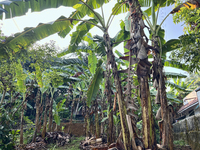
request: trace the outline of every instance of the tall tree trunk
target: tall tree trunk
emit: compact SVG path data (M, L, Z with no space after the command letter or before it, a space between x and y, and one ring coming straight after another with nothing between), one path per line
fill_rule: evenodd
M89 113L89 109L86 105L86 113L85 117L86 127L86 138L90 137L90 122Z
M21 121L20 128L20 144L23 144L23 123L24 119L23 121L24 114L24 110L25 111L27 107L27 103L28 99L26 98L30 95L28 95L28 91L31 91L29 90L31 89L27 90L27 92L25 97L23 96L22 108L21 112L21 116L20 121Z
M71 112L70 119L70 123L68 129L68 133L71 134L71 129L73 116L74 103L75 99L73 101L72 99Z
M38 88L36 99L36 110L35 125L35 129L33 137L32 142L35 142L38 130L39 119L40 111L40 89Z
M42 134L42 138L45 138L46 132L46 130L47 126L46 128L47 124L47 112L49 108L50 104L49 106L50 98L49 100L49 96L46 92L46 100L45 105L46 103L44 114L43 127Z
M95 113L95 119L96 133L96 138L99 138L100 136L100 131L99 133L100 129L99 122L99 117L98 110L96 110Z
M130 150L130 136L127 123L126 116L126 108L124 99L122 91L121 80L119 76L118 69L117 71L117 66L116 64L114 55L112 50L111 41L109 36L107 32L104 32L104 41L106 42L107 56L107 60L108 64L111 64L114 78L115 85L117 93L118 102L120 115L121 125L122 129L122 133L124 144L125 150Z
M103 112L104 108L105 98L103 97L101 104L101 121L104 117L104 113ZM101 122L101 132L100 132L103 136L104 132L104 122Z
M21 121L20 126L20 144L23 144L23 123L24 111L26 103L22 106L21 114L21 118L20 121Z
M53 95L51 95L50 100L49 114L49 118L48 129L49 132L52 132L53 126L53 115L52 111L53 109Z
M156 149L156 143L155 132L154 121L152 112L152 108L151 103L150 94L148 82L148 76L144 76L139 78L140 86L140 95L142 107L142 112L143 130L143 137L144 145L146 149L152 149L152 150Z
M132 42L131 40L128 44L129 49L133 51L133 52L136 56L136 58L140 60L137 66L137 74L139 82L140 88L140 98L142 106L142 110L143 130L143 140L145 148L146 149L150 149L154 150L157 149L155 133L154 121L153 117L152 110L150 95L149 86L148 82L149 78L151 64L148 62L148 58L147 54L150 46L148 44L148 39L144 33L144 26L145 28L144 22L142 18L142 13L140 5L138 0L129 0L129 3L131 15L130 14L131 22L131 36Z
M113 116L112 101L112 93L111 89L110 76L110 63L109 61L106 65L105 80L106 80L105 87L106 95L109 106L108 105L109 109L109 113L108 118L109 123L108 126L108 130L107 130L108 132L107 137L108 145L109 145L114 142L113 137Z
M160 121L159 122L160 132L161 137L160 137L162 141L161 146L168 149L173 150L173 142L172 127L169 116L169 111L167 101L166 89L165 84L165 76L163 72L163 67L161 57L162 53L162 49L160 49L159 44L159 39L157 36L153 35L153 39L152 44L156 49L154 57L153 70L154 72L153 77L154 87L158 89L157 94L159 97L159 101L156 101L161 104L161 116L162 120Z

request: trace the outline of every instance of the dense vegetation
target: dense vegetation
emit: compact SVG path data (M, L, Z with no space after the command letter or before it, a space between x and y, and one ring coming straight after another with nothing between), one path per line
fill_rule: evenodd
M123 140L123 146L125 150L138 149L138 140L142 148L156 150L158 142L161 148L173 149L173 142L171 109L177 110L184 96L199 85L199 76L195 75L199 72L199 16L199 1L192 4L188 2L175 2L172 0L156 1L144 0L118 0L113 8L108 20L104 19L104 15L103 6L110 0L62 0L28 0L24 1L18 0L7 0L0 3L3 7L0 11L2 13L6 12L6 18L14 17L24 15L30 7L32 12L62 6L72 7L76 10L67 18L62 16L50 24L40 24L34 28L25 28L23 32L17 33L13 36L7 37L1 37L2 41L0 44L0 88L1 92L0 109L0 149L14 149L15 145L20 145L22 149L24 144L35 142L38 135L45 139L48 132L63 130L62 123L67 120L69 123L67 133L71 134L74 120L80 120L84 121L86 130L85 136L88 137L95 134L96 139L105 134L107 138L107 144L109 145L119 139ZM165 41L165 29L160 28L166 18L173 13L175 23L184 21L186 34L176 39ZM71 32L71 39L69 47L61 52L59 52L53 41L44 45L32 44L37 41L56 33L63 38ZM127 17L119 24L121 28L114 37L110 37L109 33L110 25L114 17L122 13L127 13ZM193 74L189 79L185 79L181 82L182 78L186 78L185 75L173 72L163 72L163 66L169 66L185 70ZM161 24L157 23L160 8L175 4L176 7L168 14ZM104 36L96 35L92 35L89 31L94 27L99 28L102 32ZM121 43L124 43L124 54L112 49ZM166 54L171 51L171 60L167 59ZM102 15L95 11L96 8L101 8ZM146 36L144 31L147 27L150 37ZM67 54L72 54L76 56L75 58L66 57ZM160 117L155 117L157 112L160 109ZM76 31L70 32L76 24ZM145 11L141 11L141 7L146 7ZM87 15L89 19L83 18ZM166 87L170 87L168 91ZM158 123L155 119L159 119Z

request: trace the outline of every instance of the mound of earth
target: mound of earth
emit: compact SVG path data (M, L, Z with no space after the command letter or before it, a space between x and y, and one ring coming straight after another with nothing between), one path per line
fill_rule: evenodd
M24 145L20 145L16 146L15 150L39 150L46 149L47 144L56 144L58 147L63 146L69 143L71 138L70 135L63 132L47 132L45 137L44 139L40 136L36 137L36 142L34 142Z

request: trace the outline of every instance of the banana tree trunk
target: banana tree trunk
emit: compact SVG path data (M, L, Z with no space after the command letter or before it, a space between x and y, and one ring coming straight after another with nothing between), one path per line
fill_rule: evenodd
M117 71L117 66L116 64L114 55L112 50L111 41L108 33L106 31L104 34L104 41L106 42L107 56L107 63L110 64L111 64L114 78L115 85L117 93L118 103L119 108L120 116L122 131L123 140L124 144L125 150L130 150L130 136L126 119L126 113L127 115L125 103L122 91L121 80L119 76L118 69Z
M52 112L53 106L53 95L51 95L50 102L49 113L49 117L48 130L50 132L52 132L53 124L53 116Z
M101 119L100 119L101 121L104 117L104 113L103 112L104 108L105 98L103 97L101 104ZM104 132L104 122L101 122L101 133L103 136Z
M26 103L25 101L25 103L22 107L21 113L21 117L20 122L21 120L20 129L20 144L23 144L23 123L24 111Z
M169 111L167 101L166 90L164 76L163 72L160 69L159 73L161 74L159 82L159 86L161 90L160 89L160 94L161 110L161 114L162 120L161 124L162 123L160 131L162 135L162 147L165 148L170 149L168 150L173 150L173 142L172 127L169 116Z
M72 101L71 110L70 123L68 129L68 133L70 134L71 133L71 129L73 116L74 103L75 99L73 100Z
M143 137L144 145L146 149L152 149L152 150L156 149L156 143L154 127L154 122L153 118L151 102L150 95L149 87L148 82L148 76L144 76L139 78L140 88L140 95L142 107L142 112L143 130Z
M142 13L140 5L138 0L129 0L129 3L131 15L130 14L131 22L130 28L131 32L131 37L132 41L129 41L132 43L127 46L133 51L133 52L136 56L136 58L140 60L137 66L137 74L139 82L140 88L140 98L142 107L143 133L143 141L145 149L147 149L156 150L157 148L155 135L155 131L154 122L151 103L150 95L149 86L148 82L149 78L151 63L149 63L147 54L150 46L148 44L148 39L144 33L145 24L142 18ZM133 44L133 46L130 45Z
M97 98L95 101L95 129L96 127L95 132L96 138L99 138L100 136L100 129L99 120L98 107Z
M86 129L86 138L90 137L90 122L89 113L89 109L86 105L86 113L85 117Z
M110 64L109 66L110 63L107 63L106 68L105 77L106 83L105 87L106 95L109 106L108 105L109 109L109 113L110 112L108 116L108 122L109 120L108 128L108 132L107 137L108 145L109 145L114 142L113 135L113 117L112 102L112 98L110 78L110 66L109 68Z
M154 73L153 80L154 83L158 81L158 89L157 94L159 97L159 102L161 106L161 116L162 120L159 122L160 132L161 137L159 138L163 141L162 142L161 144L162 148L166 148L172 150L173 150L173 142L172 127L169 116L169 112L168 108L166 92L165 81L165 77L163 71L163 67L162 63L161 56L160 56L162 52L158 44L159 42L159 40L157 36L153 35L153 39L152 43L153 45L156 49L154 57L153 69ZM155 84L154 84L155 86L157 85Z
M24 110L25 111L27 107L26 108L27 104L27 100L28 102L27 96L28 98L28 93L27 91L25 98L23 95L23 101L21 113L21 117L20 122L21 120L20 129L20 144L23 144L23 123L24 119L23 121L24 114Z
M96 138L99 138L100 137L100 133L99 130L100 132L99 120L98 109L95 113L95 119L96 133Z
M46 132L46 130L47 126L46 128L47 124L47 112L49 108L49 101L50 101L48 96L50 95L46 94L46 103L45 101L46 104L44 114L43 128L42 133L42 138L45 138Z
M33 137L32 142L35 142L38 130L39 118L40 112L39 108L40 110L40 89L38 88L36 99L36 112L35 125L35 129Z

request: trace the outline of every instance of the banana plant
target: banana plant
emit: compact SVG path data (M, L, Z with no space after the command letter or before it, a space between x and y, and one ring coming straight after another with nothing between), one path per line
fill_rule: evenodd
M87 35L83 37L83 40L87 42L89 44L87 45L83 44L83 45L77 47L77 49L73 48L69 48L63 52L62 51L61 56L67 54L74 52L75 52L80 55L81 53L79 52L85 52L89 53L88 61L91 66L90 71L93 75L95 68L96 60L94 52L95 52L97 56L104 56L106 55L106 51L105 49L106 43L103 37L97 35L93 37L88 33ZM121 21L120 26L121 26L121 30L118 32L114 38L111 38L111 40L113 47L117 46L119 43L129 38L129 35L127 31L125 31L125 25L123 21ZM111 129L107 130L111 133L109 134L108 138L108 143L110 143L114 142L112 136L111 135L113 134L112 129L113 131L113 125L112 127L113 122L112 115L111 116L111 120L109 117L109 125L112 125L110 126L108 127ZM106 95L108 100L110 104L110 109L112 110L111 106L112 104L111 94ZM106 79L107 85L106 83L106 88L108 88L111 86L109 85L108 85L110 73L109 76L106 72ZM111 92L111 89L107 89L106 91ZM106 65L109 66L109 65L110 64ZM109 95L111 96L108 96Z
M69 18L62 16L56 20L52 22L50 22L46 24L40 23L37 27L33 28L25 28L23 32L14 34L14 36L11 36L5 39L4 42L0 43L2 49L1 50L2 56L7 56L5 51L5 47L10 49L14 51L15 53L19 51L21 51L27 48L31 44L48 36L57 33L60 35L58 36L64 37L72 30L73 26L77 24L88 12L89 11L81 11L77 10L73 12L72 13ZM8 3L11 5L6 5L6 10L9 10L7 14L8 18L11 16L17 16L24 15L24 12L25 14L30 7L32 11L41 11L45 9L52 8L56 8L60 6L67 6L76 8L79 4L80 0L71 1L66 1L60 2L62 1L57 0L50 2L45 1L47 0L42 0L39 2L36 0L27 0L29 1L16 0L20 2ZM106 0L104 1L88 1L86 4L94 9L99 8L102 4L109 2ZM88 25L84 23L83 22L81 28L84 28L86 32L94 26L94 25L98 23L93 19L91 19L88 23L92 23ZM86 9L84 8L86 7L82 6L78 8L81 9ZM79 37L73 37L76 39ZM88 22L86 19L85 22Z
M59 112L64 110L68 108L66 108L65 109L64 104L66 100L66 99L62 99L64 100L60 101L57 105L55 101L53 101L53 111L52 109L54 119L56 124L56 130L58 125L59 127L61 122L60 120L59 113Z
M100 28L103 32L106 31L106 36L107 34L107 29L112 19L111 18L113 14L112 14L107 23L107 25L105 25L105 22L104 22L102 17L96 12L93 11L94 8L101 7L106 1L89 1L86 3L82 1L70 1L71 6L79 2L82 3L72 6L77 10L76 12L87 14L93 18L94 16L94 19L86 20L78 26L77 25L77 29L86 29L85 31L80 33L79 31L76 32L72 34L72 39L73 42L70 43L71 47L70 45L69 49L76 48L77 44L79 43L82 36L82 34L84 34L95 25ZM27 33L37 33L36 30L30 29L28 29L19 37L18 38L22 37L21 41L24 39L23 37ZM75 23L78 21L80 21L80 19L74 18L73 17L69 18L66 19L68 23ZM17 50L15 41L13 38L10 42L9 39L5 44L12 46L12 42L15 49ZM65 24L65 25L63 26L68 27L65 31L63 28L62 32L63 31L60 35L65 34L69 31L69 28L71 27ZM28 40L26 36L27 41L25 39L24 42L17 45L19 48L23 48L23 47L28 45L29 44L24 45L25 41L26 41L26 44ZM120 83L117 83L120 77L116 76L116 86L117 88L119 84L120 86ZM125 132L124 128L126 128L127 124L126 126L125 121L123 121L124 123L123 127L123 132ZM115 65L114 64L116 63L113 63L113 67L115 67L115 71L114 75L117 75L117 73ZM123 113L121 117L124 118L121 120L125 120L125 113ZM120 96L120 100L124 100L123 99L119 91ZM41 25L37 27L40 28L44 27L44 25ZM102 26L97 25L98 21L101 25ZM112 51L109 55L112 57ZM64 18L60 18L62 21L63 19L66 20ZM42 35L49 35L49 33L45 34ZM107 41L107 40L104 36L104 40ZM85 16L82 14L78 16ZM44 30L49 30L46 28L44 28ZM124 133L123 136L125 139L125 135ZM30 36L32 37L36 37L36 35L34 36ZM111 48L111 42L109 47ZM37 38L39 39L40 37L43 38L41 36ZM123 109L121 106L120 109ZM127 136L126 136L127 139L129 137ZM128 141L130 140L126 140L124 141ZM43 30L39 31L42 32L42 31ZM53 31L51 30L50 30L48 31ZM78 35L80 36L75 36Z
M123 107L124 104L122 95L121 90L120 78L117 74L117 69L112 50L112 44L108 41L110 41L110 38L108 34L108 29L112 20L113 12L110 16L106 24L104 20L104 15L102 10L103 17L95 11L93 10L96 8L102 7L104 3L108 2L107 0L103 1L89 1L85 2L81 0L77 0L75 1L68 1L64 4L67 6L73 6L77 11L70 16L70 18L63 18L62 16L58 22L54 22L53 26L54 25L61 31L60 34L62 36L66 35L71 30L72 26L72 24L76 24L79 20L83 22L77 26L77 31L73 33L72 34L72 39L70 43L69 50L72 49L77 48L78 44L80 43L81 39L89 30L95 26L99 28L103 31L104 35L104 40L106 43L107 51L109 52L108 55L108 62L110 61L112 65L112 68L114 68L114 73L116 88L118 89L120 110L120 115L123 121L122 120L123 126L122 124L123 137L125 142L127 146L124 147L128 147L129 139L127 128L127 124L125 120L125 115L126 113ZM27 46L28 46L31 41L28 37L32 37L31 38L35 37L35 40L38 39L44 38L44 36L48 36L54 32L58 32L58 30L57 31L53 30L49 30L52 26L48 24L49 25L40 24L40 25L36 27L36 29L30 28L25 31L21 34L15 35L16 38L8 38L8 40L4 43L6 44L1 46L1 47L8 46L13 49L17 51ZM92 18L88 20L80 20L80 17L81 18L86 15L86 14ZM64 24L64 25L59 24L59 21L66 22ZM31 9L34 9L35 5L28 5L34 7ZM34 1L29 1L37 5ZM41 34L43 30L46 34ZM19 5L28 4L30 4L25 2L25 3ZM38 29L42 30L39 33L37 29ZM100 25L97 24L100 23ZM126 134L124 133L127 132Z
M5 18L10 18L25 15L28 11L30 8L32 12L36 12L51 8L57 8L61 6L66 6L71 7L78 3L79 1L80 0L68 1L50 0L47 2L44 0L40 0L38 3L38 0L25 0L27 1L21 0L5 0L1 2L0 1L1 8L0 13L1 15L4 11L6 13ZM4 8L1 7L4 6Z
M20 93L21 92L23 96L23 102L24 102L26 98L26 94L25 96L27 90L26 87L26 85L25 80L27 76L25 75L27 74L24 74L22 66L20 60L17 65L16 63L16 71L17 85L19 89ZM26 102L22 107L21 113L21 117L20 132L20 144L23 144L23 122L24 112L24 108L26 104Z
M162 59L163 55L165 60L166 56L166 52L168 52L175 49L180 47L180 41L178 40L171 40L165 43L163 34L164 32L165 31L161 29L161 26L166 19L171 13L171 12L165 17L159 26L157 24L158 17L159 11L159 6L157 12L157 15L155 14L156 10L155 6L157 1L153 1L152 4L151 11L151 15L152 21L149 20L148 15L144 16L147 18L145 18L150 28L152 41L152 46L156 47L155 48L153 52L153 58L154 58L152 70L153 70L153 83L154 87L158 90L157 95L156 103L161 104L161 113L162 119L159 123L161 135L162 142L161 147L166 147L170 149L171 150L173 150L173 139L171 122L170 122L168 106L166 90L165 85L165 79L163 71ZM160 7L162 2L161 0L159 5Z
M190 89L189 90L190 85L194 83L194 80L193 80L190 82L186 84L183 80L182 82L181 79L177 78L177 79L173 78L173 82L169 82L168 80L167 84L170 88L170 91L177 97L179 96L180 92L185 92L183 93L188 94L191 92L193 91Z
M96 129L96 134L97 138L100 136L99 131L99 122L98 107L97 98L97 94L99 90L99 86L102 80L103 76L103 70L101 66L103 62L102 60L99 60L96 68L95 73L89 86L87 93L87 101L86 118L87 126L86 130L87 128L86 134L88 134L89 130L90 121L88 120L90 120L89 115L89 109L92 109L93 104L95 104L95 113Z
M158 16L160 7L162 7L167 4L168 5L173 3L173 1L153 1L150 3L144 3L150 5L148 6L149 8L151 4L151 7L143 13L147 23L149 25L150 31L150 37L152 40L153 45L152 45L155 49L152 50L153 58L154 58L152 70L153 70L153 80L154 84L153 84L156 89L158 89L157 96L155 97L159 98L160 96L160 101L156 100L157 103L161 103L162 119L163 128L161 129L162 133L162 147L168 147L169 145L169 149L173 149L173 139L171 126L169 122L167 106L167 100L165 88L164 73L163 75L162 68L163 70L161 58L166 58L166 52L169 52L180 47L180 40L177 39L171 40L165 43L164 36L164 31L165 30L161 29L161 26L166 19L171 13L170 11L168 15L167 15L161 23L160 25L157 25ZM150 13L152 21L151 22L148 16ZM151 9L151 13L149 10ZM156 13L157 10L157 15Z

